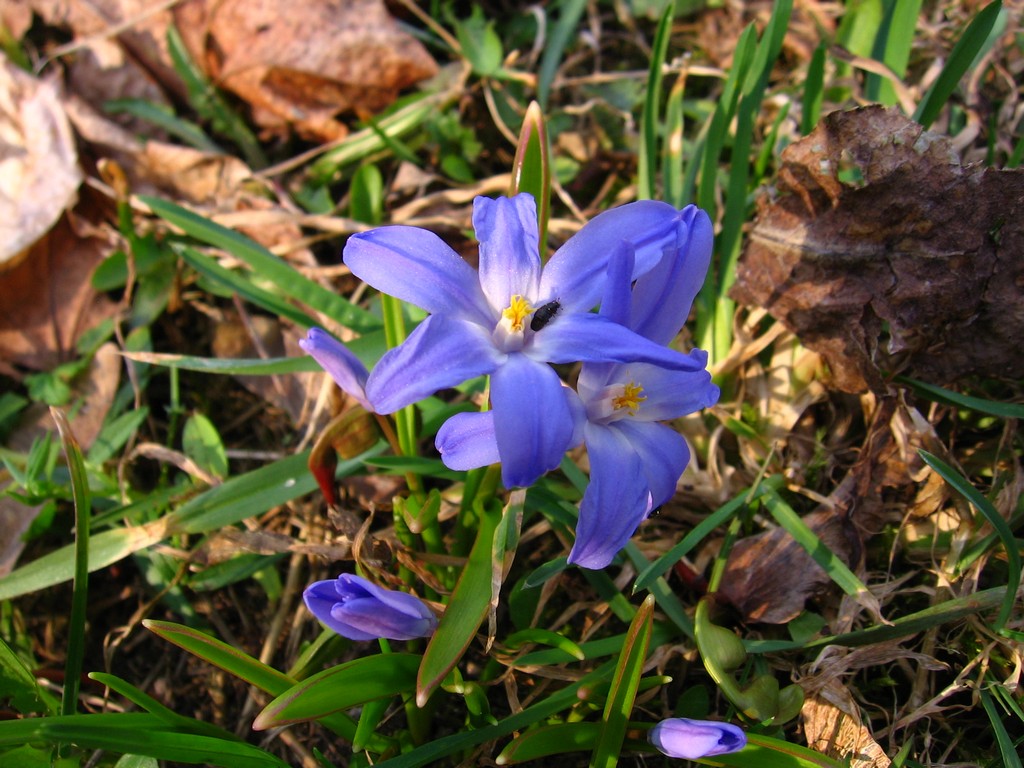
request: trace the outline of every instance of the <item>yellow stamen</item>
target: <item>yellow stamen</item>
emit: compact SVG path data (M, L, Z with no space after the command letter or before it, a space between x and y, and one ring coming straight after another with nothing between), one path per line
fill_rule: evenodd
M510 304L502 313L503 318L509 322L512 331L517 332L523 332L525 319L533 313L534 309L527 300L520 295L516 294L511 297Z
M612 404L615 410L629 409L630 415L635 415L639 411L640 403L648 398L642 395L643 389L640 385L631 382L624 385L622 394L612 399Z

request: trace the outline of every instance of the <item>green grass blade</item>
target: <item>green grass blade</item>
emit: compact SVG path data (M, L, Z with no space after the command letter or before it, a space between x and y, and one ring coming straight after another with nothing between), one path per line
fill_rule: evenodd
M686 78L685 73L681 73L676 79L670 91L666 106L664 122L664 145L662 151L662 169L663 199L677 208L682 208L688 202L684 195L685 182L684 175L684 129L685 119L683 106Z
M281 298L255 285L249 275L226 269L215 260L190 247L185 246L177 249L183 260L203 276L217 284L214 288L225 287L229 295L233 293L279 317L288 318L302 328L308 328L318 325L317 321L309 315Z
M801 123L801 133L807 136L819 122L824 93L824 75L827 47L826 43L822 43L816 48L808 65L807 73L804 82L804 89L801 101L802 108Z
M780 475L768 478L759 485L756 493L752 494L747 488L703 520L688 533L679 543L640 572L633 586L633 593L648 588L656 580L662 577L678 562L698 545L703 539L720 526L728 522L743 508L754 501L767 491L781 487L784 481Z
M558 20L553 26L542 56L537 78L537 99L542 109L547 107L551 87L563 55L572 35L577 27L587 4L585 0L564 0L560 5L560 12Z
M921 0L903 0L887 5L872 48L872 58L885 64L895 75L901 79L905 76L921 4ZM878 74L868 73L865 83L865 95L868 100L876 101L888 106L897 103L897 95L891 83Z
M848 764L829 757L808 748L779 739L748 732L748 745L740 752L716 756L696 761L702 765L723 766L735 766L735 768L750 768L755 765L759 768L845 768Z
M256 516L313 491L318 486L307 468L308 452L304 452L277 461L248 473L233 478L195 497L165 517L165 522L171 532L202 533L236 523L248 517Z
M444 757L463 752L477 745L493 741L524 729L578 703L581 689L586 690L601 682L611 674L613 665L609 662L559 691L496 724L441 737L405 754L377 763L377 768L417 768L435 764Z
M185 85L192 106L198 114L211 121L214 129L228 137L237 144L250 167L256 169L265 167L267 162L259 142L243 120L232 111L201 70L194 62L176 27L172 25L167 29L166 38L168 52L175 70Z
M69 470L74 506L75 534L73 587L71 612L67 630L67 654L65 666L65 680L61 708L61 715L73 715L77 709L77 699L85 649L85 627L88 598L89 550L91 506L88 479L81 450L64 412L51 406L51 413L59 431Z
M257 359L225 358L209 358L175 354L140 352L121 352L125 358L138 362L206 373L228 375L277 375L307 372L319 372L324 370L309 356L298 357Z
M281 693L259 713L252 726L256 730L312 720L319 720L329 715L379 699L409 693L414 690L420 657L412 654L390 653L361 657L323 671Z
M779 525L785 529L842 590L877 615L878 611L877 601L864 584L821 540L803 521L791 507L774 491L770 491L764 495L764 505Z
M679 599L664 578L656 578L648 587L659 607L679 630L689 638L693 638L693 623ZM634 542L629 541L624 549L625 554L633 563L637 570L643 573L650 567L650 563Z
M562 754L585 751L593 751L601 735L602 724L590 722L573 722L571 723L559 723L529 730L518 736L501 751L495 761L499 765L503 765L534 761Z
M674 11L674 3L667 3L659 21L652 46L652 52L646 90L646 96L642 113L640 139L638 154L638 191L637 195L639 199L653 199L657 197L656 180L658 164L657 130L659 122L663 76L663 68L667 54Z
M938 386L906 377L900 376L895 379L901 383L907 384L917 392L930 400L1006 419L1024 419L1024 404L999 402L966 395Z
M417 704L422 708L431 695L461 658L487 615L492 595L492 555L495 533L502 516L500 509L487 509L480 512L477 536L466 565L460 576L436 631L430 640L424 654L417 678L416 695Z
M148 713L98 713L0 722L0 745L40 742L49 744L74 743L80 748L105 750L118 754L148 755L158 759L190 764L203 764L228 768L289 768L280 759L256 747L240 741L225 731L220 738L176 729L168 729L160 719Z
M260 277L277 286L283 293L332 318L343 325L361 333L379 328L380 321L364 310L360 309L332 291L305 277L285 261L246 236L215 223L185 208L165 200L149 196L139 196L141 200L159 216L198 240L225 250L243 261Z
M8 702L20 714L38 713L55 714L59 711L59 706L48 693L41 688L35 677L5 641L0 637L0 700Z
M962 475L936 456L924 450L919 450L922 459L982 514L996 532L1007 554L1008 568L1008 577L1005 598L993 628L997 632L1003 629L1011 614L1020 584L1022 564L1020 552L1012 531L1007 522L989 501Z
M542 111L537 101L532 101L527 109L520 132L519 139L512 167L512 179L509 192L510 196L526 191L534 196L538 212L538 225L542 260L546 261L548 255L546 250L548 222L550 216L551 178L550 147L547 129Z
M798 649L812 650L831 645L846 647L860 647L904 638L943 624L951 623L965 617L991 610L1002 603L1007 593L1005 587L997 587L941 603L910 615L895 619L888 625L878 624L848 633L823 637L812 641L750 640L743 642L749 653L771 653Z
M372 155L388 148L388 143L416 129L433 116L443 111L450 103L463 94L461 88L453 88L445 92L416 96L410 101L395 109L386 116L375 118L371 125L347 136L339 146L329 151L311 165L308 171L310 184L321 186L335 181L342 167L361 161Z
M126 114L150 123L198 150L215 154L224 154L224 150L218 145L196 124L178 117L168 108L140 98L126 98L107 101L103 106L105 112L112 114Z
M603 714L601 733L590 763L591 768L615 768L621 751L629 716L632 711L651 637L653 622L654 596L648 596L638 610L626 634L626 638L619 656Z
M1013 739L1008 732L991 695L987 690L981 689L980 695L983 706L990 723L997 742L1002 759L1004 768L1022 768L1021 758L1016 749Z
M0 580L0 600L5 600L51 587L74 578L74 558L75 544L56 550L18 568ZM168 536L165 526L161 520L153 524L113 529L90 536L88 564L91 570L96 571L120 560L133 553L157 543Z
M925 128L930 127L948 101L961 79L981 52L993 44L990 35L1002 8L1001 0L996 0L984 8L977 14L957 41L941 73L925 95L915 111L913 119Z
M165 621L145 620L142 625L165 640L185 650L199 658L237 677L275 697L279 696L297 685L298 681L270 667L216 638L192 628ZM353 719L342 713L337 712L321 719L321 723L350 742L355 736L357 725ZM375 739L372 743L374 750L385 745Z

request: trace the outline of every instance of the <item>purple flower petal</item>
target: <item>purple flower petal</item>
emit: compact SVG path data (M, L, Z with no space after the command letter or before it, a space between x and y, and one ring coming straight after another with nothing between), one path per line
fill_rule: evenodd
M712 254L713 228L709 216L702 210L691 204L682 211L677 240L657 265L637 280L633 293L632 317L629 327L653 341L664 344L670 343L680 331L688 316L694 299L704 282Z
M739 751L745 747L747 739L743 730L733 724L682 718L672 718L661 721L649 733L649 741L663 753L670 757L694 760L707 757Z
M434 233L423 229L405 226L387 226L349 237L344 250L344 261L356 276L378 290L406 301L432 313L443 313L491 326L496 319L481 289L478 274L469 264Z
M689 355L697 368L689 370L668 370L659 366L642 363L619 364L610 375L604 374L605 381L619 383L634 383L642 386L644 399L635 418L644 421L662 421L674 419L714 405L718 400L720 392L718 387L712 383L710 374L703 366L707 354L702 350L693 350ZM589 391L593 386L587 364L581 372L580 379L584 381L580 388Z
M584 428L585 440L591 467L590 482L581 502L575 542L567 561L587 569L600 569L606 567L624 546L651 509L649 492L641 460L622 434L612 428L588 423Z
M631 329L630 321L632 310L632 276L635 264L634 250L631 244L621 239L611 250L608 263L607 281L599 313L607 319Z
M369 373L361 361L346 347L320 328L310 328L306 338L299 341L300 347L313 357L322 368L329 374L342 390L357 400L365 409L372 411L373 409L365 394L365 386Z
M560 298L569 311L585 311L591 309L601 298L606 273L609 245L625 239L637 250L634 277L651 269L662 254L663 248L676 242L676 222L681 213L668 203L647 200L632 203L601 213L586 224L557 251L545 266L540 283L540 296Z
M438 431L435 442L444 464L451 469L463 471L498 463L500 459L495 431L493 410L488 412L458 413L447 420Z
M493 407L495 433L502 464L502 479L506 487L529 486L541 475L558 466L573 437L573 419L558 376L550 366L536 362L521 354L510 354L504 364L493 373L491 381L491 396Z
M669 500L675 493L677 482L689 463L690 453L685 439L670 427L657 423L636 421L627 417L613 424L610 428L617 429L628 441L633 450L638 454L651 495L651 507L657 507Z
M371 372L366 385L367 397L378 413L388 414L431 395L442 389L458 385L468 379L494 371L506 356L496 349L487 332L477 324L443 315L431 315L415 329L401 345L385 354Z
M492 307L500 310L508 306L512 295L520 295L529 300L537 298L541 265L538 244L539 234L536 207L533 196L527 194L520 194L510 198L474 198L473 223L479 246L479 281Z
M405 593L385 589L353 574L343 574L334 580L315 582L304 591L303 598L310 611L326 626L339 634L354 640L371 640L381 638L405 640L432 635L437 625L437 619L428 607L416 597Z
M698 360L647 339L601 315L576 313L559 317L556 324L551 325L558 333L536 333L526 353L534 359L555 363L570 363L578 361L621 362L648 362L679 370L698 370L703 367Z

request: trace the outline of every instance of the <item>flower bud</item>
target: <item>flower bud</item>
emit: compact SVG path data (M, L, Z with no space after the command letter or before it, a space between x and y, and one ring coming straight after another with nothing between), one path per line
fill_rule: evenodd
M649 740L656 748L669 757L690 759L694 760L706 757L739 751L746 745L746 736L742 729L732 724L683 718L672 718L661 721L649 732Z
M341 635L353 640L372 640L382 638L405 640L430 636L437 626L437 619L425 603L412 595L380 587L361 577L350 574L342 574L337 579L315 582L304 591L303 598L309 610L326 626Z

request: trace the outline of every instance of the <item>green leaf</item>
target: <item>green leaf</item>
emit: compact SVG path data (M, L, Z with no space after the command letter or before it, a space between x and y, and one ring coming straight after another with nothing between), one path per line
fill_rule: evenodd
M325 716L379 699L412 692L415 688L416 674L420 664L420 657L412 654L391 653L362 657L325 670L290 688L279 695L262 710L253 722L253 729L261 730L282 725L321 719Z
M657 130L659 121L664 62L666 58L672 25L674 4L670 2L664 7L654 38L647 81L646 94L641 121L640 143L638 153L638 168L639 174L637 195L639 199L653 199L657 197L656 178L658 163Z
M550 148L546 126L541 108L536 101L532 101L527 109L521 129L512 168L512 178L509 192L510 196L523 192L532 194L536 202L538 213L538 225L542 260L546 260L547 229L550 212L551 179Z
M592 751L599 740L602 730L602 723L574 722L550 725L525 731L511 742L500 752L495 761L499 765L505 765L532 761L573 752Z
M424 653L417 678L416 699L418 706L423 707L433 692L461 658L486 616L491 603L492 589L492 554L495 532L502 516L500 510L488 508L479 510L479 527L474 545L437 628Z
M187 209L165 200L149 196L140 196L141 200L162 218L180 228L187 234L203 242L224 249L244 262L263 279L273 284L285 294L330 317L343 325L359 332L372 331L380 326L380 322L374 317L323 286L303 276L289 264L246 236L215 223Z
M1002 8L1001 1L995 0L978 13L958 39L938 77L920 102L912 118L925 128L930 127L948 101L961 79L981 52L995 42L989 38Z
M485 18L481 6L473 5L471 18L456 22L456 33L462 54L471 65L475 73L482 77L491 77L499 72L503 58L503 53L501 40L496 31L494 21Z
M183 429L182 444L184 453L190 458L201 468L214 477L222 479L228 476L228 462L225 450L219 434L211 421L201 413L195 413L187 419Z
M35 677L4 640L0 637L0 702L9 702L18 713L25 714L45 712L53 715L58 709L49 694L44 694Z
M305 356L301 357L253 359L215 358L198 357L178 354L122 351L124 358L142 363L222 375L275 375L305 372L318 372L323 370L313 358Z
M372 164L364 164L357 170L352 179L350 191L350 217L355 220L366 224L377 225L381 222L383 215L384 184L382 175L377 166Z
M215 260L188 246L181 246L176 249L184 261L202 275L227 289L227 295L237 294L256 305L280 317L289 319L302 328L308 328L317 325L316 321L309 315L278 296L254 284L252 273L235 272L222 266ZM207 286L212 292L217 293L217 286Z
M0 722L0 745L17 745L42 742L48 744L73 743L80 748L105 750L118 754L148 755L159 759L189 764L205 764L230 768L287 768L287 764L278 758L223 731L220 738L177 729L169 729L161 719L148 713L99 713L95 714L37 718Z
M212 636L186 626L163 621L145 620L142 624L157 635L215 666L220 668L275 697L280 696L298 684L296 680L266 665ZM321 723L351 742L356 732L356 722L339 712L320 719ZM375 741L372 746L375 750L382 745Z
M735 768L750 768L755 765L759 768L845 768L846 764L810 749L778 739L758 734L748 733L748 742L746 747L739 752L696 760L698 764L714 766L735 766Z
M766 493L763 499L764 505L781 527L783 527L840 588L875 615L880 615L877 600L845 563L836 556L776 492L773 490Z
M1008 568L1008 575L1006 591L1002 607L992 628L997 632L1003 629L1012 612L1017 591L1020 585L1022 564L1019 548L1007 521L1002 517L989 500L984 497L966 478L936 456L924 450L918 450L919 455L948 483L971 503L985 518L996 532L1007 554Z
M144 406L126 412L111 420L105 421L100 433L90 447L87 454L88 462L94 466L104 463L113 457L115 453L121 449L136 432L149 415L149 408Z
M629 716L632 711L651 637L653 623L654 597L649 595L637 611L626 635L626 639L620 652L602 718L601 732L590 763L592 768L615 768L621 751Z
M962 394L949 389L906 377L898 376L895 381L909 385L918 393L933 401L986 414L1008 419L1024 419L1024 404L994 401Z
M62 715L72 715L77 709L79 684L85 653L85 627L88 596L89 552L91 504L88 480L81 450L65 414L57 408L51 408L51 414L57 424L68 465L75 511L74 518L74 568L71 611L67 632L67 655L65 663L65 680L61 709Z

